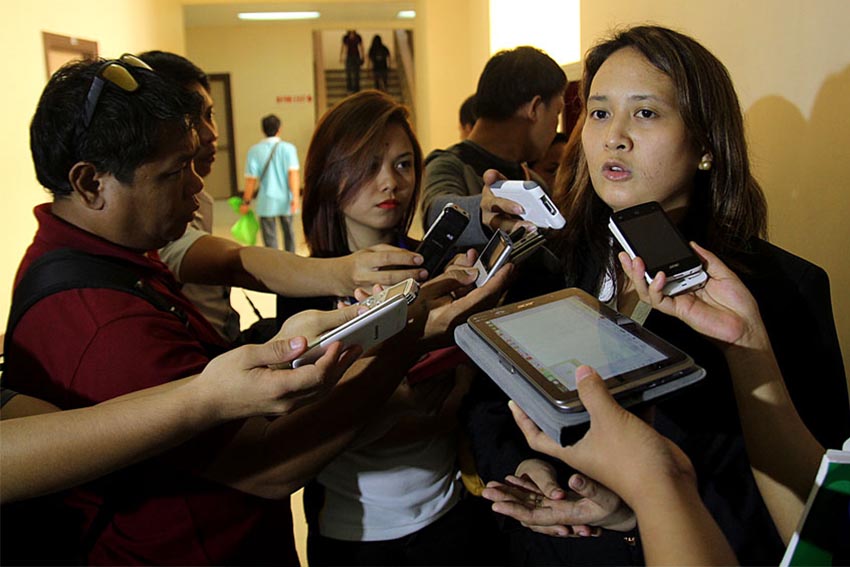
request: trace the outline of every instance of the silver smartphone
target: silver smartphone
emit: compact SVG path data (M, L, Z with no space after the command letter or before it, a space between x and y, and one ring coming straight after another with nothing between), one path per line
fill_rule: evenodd
M501 229L497 230L484 249L478 258L474 266L478 273L476 283L477 288L483 286L492 276L501 267L509 260L513 246L513 243L509 235Z
M308 349L302 355L291 362L291 368L297 368L303 365L312 364L323 355L329 345L336 341L342 341L343 350L355 345L361 346L364 352L396 334L406 326L407 320L407 301L404 295L395 295L362 313L353 319L322 335L308 345Z
M412 303L418 295L419 285L415 280L409 278L391 286L361 301L360 304L368 308L372 308L377 305L387 300L397 296L403 296L408 305Z

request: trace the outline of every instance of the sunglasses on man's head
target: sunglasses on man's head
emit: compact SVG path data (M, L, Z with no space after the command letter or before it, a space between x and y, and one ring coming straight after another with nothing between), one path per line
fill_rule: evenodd
M149 65L134 55L125 53L120 58L104 62L96 73L86 98L83 114L83 126L84 130L88 128L94 115L95 110L103 89L107 81L126 92L134 92L139 88L139 84L130 72L128 67L134 67L154 71Z

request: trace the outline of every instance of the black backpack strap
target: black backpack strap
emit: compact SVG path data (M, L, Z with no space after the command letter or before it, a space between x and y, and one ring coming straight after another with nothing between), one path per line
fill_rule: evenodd
M160 310L174 315L185 325L189 325L186 313L150 287L139 274L139 268L113 257L94 255L68 248L63 248L46 253L31 264L15 289L5 335L4 352L8 353L15 327L26 312L42 299L53 294L71 289L88 288L112 289L135 295L147 301Z

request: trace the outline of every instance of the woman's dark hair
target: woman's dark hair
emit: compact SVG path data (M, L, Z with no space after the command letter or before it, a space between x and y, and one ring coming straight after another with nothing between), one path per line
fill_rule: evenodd
M666 28L655 26L638 26L621 31L590 49L586 56L580 91L581 105L585 109L593 79L604 62L614 53L625 48L636 49L655 67L671 78L677 93L678 108L692 142L703 153L709 153L714 161L709 171L695 171L694 186L687 215L680 227L686 237L698 240L727 261L746 251L753 238L766 236L767 209L764 194L751 172L741 110L731 79L725 66L703 46L690 37ZM612 211L596 194L592 185L584 152L578 133L587 117L584 109L566 150L559 176L556 198L567 219L567 225L553 245L565 263L565 269L572 284L596 289L611 258L607 221Z
M68 176L74 164L81 161L90 162L102 173L112 173L121 183L132 184L136 168L156 157L164 136L174 134L176 128L186 133L199 122L202 101L199 94L187 91L174 82L148 70L131 66L124 66L140 85L134 92L128 92L105 80L89 126L83 127L82 116L87 96L93 80L104 64L104 60L74 61L62 67L51 77L42 94L30 126L30 146L38 181L57 198L69 196L72 191Z
M402 127L409 138L413 149L415 181L413 194L398 229L399 237L403 237L411 225L418 200L422 174L422 152L409 121L409 111L382 91L366 90L345 98L324 114L317 125L308 149L305 164L302 210L302 222L306 240L313 257L336 257L350 253L342 208L355 198L360 188L378 174L379 165L374 156L384 154L382 146L384 133L389 125L396 124Z

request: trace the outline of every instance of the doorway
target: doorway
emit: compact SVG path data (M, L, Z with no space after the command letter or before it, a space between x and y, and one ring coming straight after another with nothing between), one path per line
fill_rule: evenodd
M209 75L210 95L213 100L219 136L218 141L218 151L216 155L216 163L211 172L204 180L206 190L215 199L219 200L228 198L239 193L239 185L237 180L234 135L230 77L228 73Z

